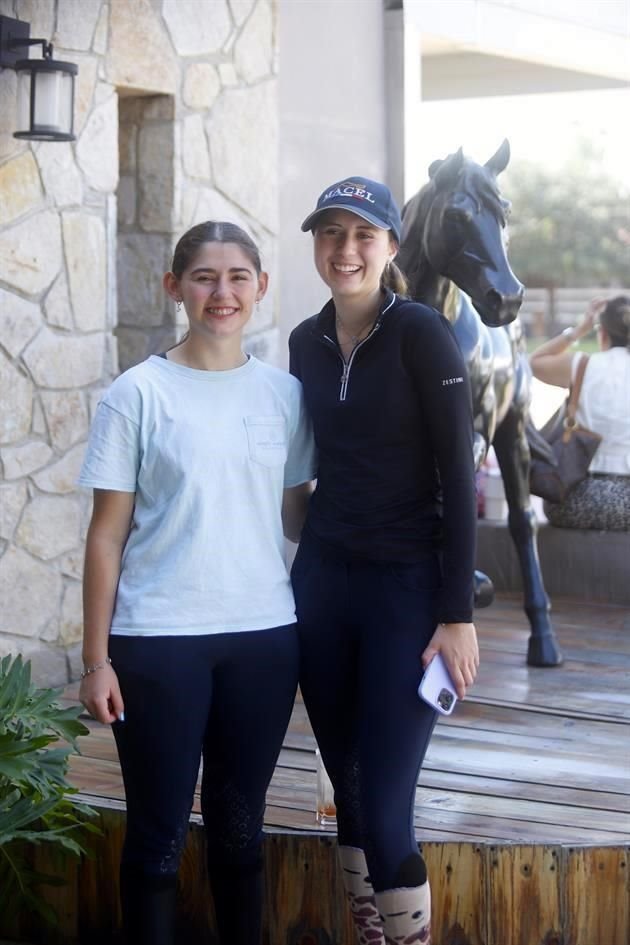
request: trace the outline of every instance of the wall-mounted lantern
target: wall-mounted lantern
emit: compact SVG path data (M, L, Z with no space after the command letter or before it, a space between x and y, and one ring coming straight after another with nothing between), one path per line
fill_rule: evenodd
M18 82L17 95L17 129L14 133L14 138L44 141L75 141L73 131L75 82L78 68L75 64L54 60L52 44L43 39L30 39L30 24L5 16L0 16L0 68L13 68L17 73ZM42 44L43 59L18 58L17 49Z

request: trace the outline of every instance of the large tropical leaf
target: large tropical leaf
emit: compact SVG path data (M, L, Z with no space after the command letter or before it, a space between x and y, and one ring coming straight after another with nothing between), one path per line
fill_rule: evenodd
M30 846L44 844L52 846L62 855L91 855L84 843L84 834L101 832L87 820L95 814L87 805L73 800L74 789L67 779L69 754L78 751L77 739L90 731L78 719L80 707L61 707L57 702L62 690L36 688L31 681L30 663L18 656L0 659L0 915L15 915L21 908L33 911L52 924L56 924L55 912L39 893L39 887L59 883L58 877L33 871L25 854Z

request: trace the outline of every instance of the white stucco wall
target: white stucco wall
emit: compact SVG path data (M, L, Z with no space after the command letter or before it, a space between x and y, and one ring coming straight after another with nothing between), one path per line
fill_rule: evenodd
M279 257L280 289L281 363L286 363L286 339L293 326L319 309L327 297L327 290L317 275L312 262L311 235L301 233L300 224L313 208L320 193L327 185L348 175L361 174L383 180L387 179L386 104L384 52L384 20L382 0L344 0L279 0L279 10L280 208Z

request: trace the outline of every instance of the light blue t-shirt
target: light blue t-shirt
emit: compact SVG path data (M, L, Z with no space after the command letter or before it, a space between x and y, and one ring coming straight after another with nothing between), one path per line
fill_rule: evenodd
M220 373L193 369L153 356L118 377L99 402L78 484L86 487L136 493L131 531L124 549L111 633L123 635L193 635L266 629L295 622L294 600L285 563L281 510L283 490L308 481L315 477L315 450L300 383L289 374L251 357L244 366Z

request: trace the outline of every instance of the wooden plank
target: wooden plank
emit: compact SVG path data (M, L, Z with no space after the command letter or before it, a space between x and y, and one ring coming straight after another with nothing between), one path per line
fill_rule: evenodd
M627 794L629 781L621 766L612 763L599 766L591 760L572 756L558 757L551 752L519 751L517 747L507 747L502 751L500 745L484 743L481 739L471 743L461 738L442 739L435 737L425 759L425 769L449 771L456 775L458 766L477 776L494 777L500 770L506 779L543 784L551 788L555 785L591 789L599 776L602 789L610 793Z
M581 619L580 623L559 624L552 613L558 638L565 660L565 670L568 664L576 663L578 667L588 666L592 667L618 664L622 668L627 667L628 655L627 642L628 626L621 628L601 626L596 617L592 625ZM477 624L480 637L481 666L493 657L507 659L526 667L525 659L530 629L521 623L496 621L485 619L483 625ZM537 669L542 677L556 675L560 667Z
M552 836L556 843L612 843L627 842L629 833L616 830L604 830L600 827L590 828L569 823L540 822L509 816L499 816L494 813L484 813L473 809L446 810L441 805L434 809L417 805L414 811L414 824L417 838L421 842L428 838L446 842L455 838L481 842L495 842L497 835L503 840L519 843L528 842L547 843ZM265 824L309 831L317 835L323 832L314 822L313 803L301 801L288 789L271 793L265 816ZM335 827L324 829L325 834L335 835Z
M518 734L531 734L535 726L536 737L551 738L567 745L575 744L580 748L597 750L600 746L609 746L615 750L627 724L625 721L589 718L582 714L570 717L558 712L531 706L504 705L470 698L461 703L451 716L439 718L436 731L451 727L467 729L496 731Z
M552 603L552 619L557 626L580 626L585 624L600 627L604 630L611 628L619 630L628 629L630 617L627 606L584 600L578 600L563 596L556 596ZM528 625L523 612L523 596L518 592L502 592L496 596L493 606L477 613L477 618L484 626L494 623L504 624L507 620L526 629Z
M450 770L423 768L417 786L426 788L495 796L546 802L560 806L564 805L627 813L630 804L627 793L601 791L594 788L578 788L554 784L552 791L546 783L510 780L506 778L482 776L458 770L454 767ZM314 775L315 761L314 751L283 748L278 763L278 770L286 769L297 777L308 777L307 771Z
M575 711L568 709L561 709L550 706L541 706L532 704L524 705L507 702L503 699L495 699L491 697L469 696L465 701L469 704L475 704L481 707L496 707L508 709L512 708L519 709L523 714L525 718L531 720L531 716L547 716L553 719L570 722L576 720L598 724L607 722L613 725L627 725L628 721L622 716L615 718L609 716L596 715L583 711Z
M90 859L84 859L78 878L77 893L79 934L84 941L89 941L91 945L107 945L116 940L116 931L120 925L119 884L119 866L123 843L125 827L125 811L102 808L99 812L99 823L102 833L100 837L90 837L90 845L94 856Z
M466 773L460 773L455 783L451 772L438 770L422 769L418 786L433 789L462 791L471 794L482 794L507 798L526 799L545 802L559 807L568 806L605 810L625 813L629 803L627 795L590 789L556 786L550 797L549 785L530 782L516 781L494 777L477 776Z
M615 718L630 721L630 704L628 700L628 673L630 666L601 665L594 671L593 667L573 661L554 669L540 669L516 665L511 654L494 651L490 654L482 653L479 675L470 698L489 698L500 704L525 704L577 714L587 713L604 720Z
M553 837L553 842L562 843L614 844L625 841L626 837L611 831L591 830L564 824L551 827L547 824L515 820L509 817L503 818L472 813L440 811L426 811L422 809L415 809L414 822L417 838L422 841L426 829L432 830L434 835L446 840L451 832L466 836L472 841L494 842L497 835L503 840L518 843L547 843Z
M558 848L528 845L518 846L491 846L488 850L488 945L529 945L562 941L561 926L561 892Z
M46 945L63 945L78 934L78 905L77 884L81 861L77 858L64 857L40 845L32 848L34 869L39 872L50 873L65 883L61 886L45 886L40 889L41 898L55 910L58 918L58 926L50 929ZM32 913L26 925L28 941L32 918ZM37 921L33 928L37 929Z
M599 604L590 606L583 600L584 608L578 611L578 602L572 602L571 609L561 613L555 603L551 615L555 630L562 639L562 645L574 648L582 654L586 641L593 647L583 654L585 660L602 653L627 653L623 639L630 625L627 607L612 607ZM497 605L476 616L476 625L483 634L483 647L505 649L505 642L514 648L529 638L529 626L520 607L510 610ZM590 636L591 629L596 630L596 635Z
M582 744L560 738L545 737L532 725L529 731L520 732L482 727L468 729L454 725L437 727L433 741L448 747L460 743L469 745L483 751L492 751L504 747L507 755L513 751L526 757L540 758L551 757L557 759L558 764L569 763L582 763L592 767L595 759L598 776L602 776L605 771L616 778L628 781L628 768L623 757L618 754L624 738L628 733L629 728L620 728L618 738L610 741L610 749L606 751L605 738L602 749L598 752L596 745L591 742ZM543 777L553 777L546 767Z
M601 848L570 848L563 851L563 870L565 881L565 939L568 945L627 945L630 940L630 896L628 884L628 862L630 848L619 847Z
M617 754L623 737L628 732L628 728L620 728L617 737L608 739L603 734L600 750L595 742L590 739L584 743L574 740L546 735L533 725L518 732L505 728L490 726L465 727L453 724L435 727L434 740L447 746L460 742L469 745L473 744L481 750L493 750L498 747L513 750L520 754L541 758L549 755L564 761L573 762L583 761L590 765L596 760L599 775L603 774L604 764L607 770L616 777L628 780L628 767L625 759Z
M461 790L443 790L433 791L425 787L419 787L416 792L415 807L418 816L431 816L431 811L467 814L500 820L520 821L527 825L535 823L540 827L548 827L554 839L556 830L570 840L563 829L568 826L601 836L609 841L630 842L630 818L624 817L615 811L611 812L546 802L534 801L527 798L506 798L498 794L470 794ZM310 773L306 781L303 772L297 774L291 770L277 769L272 780L268 793L268 801L273 804L298 808L309 812L315 830L315 775ZM558 836L558 842L564 838Z
M348 943L354 941L352 922L345 900L333 839L324 836L315 838L295 836L268 837L265 847L265 861L266 875L273 877L273 882L266 885L266 935L269 943L285 943L289 945L305 945L309 943L341 942Z
M565 652L565 661L562 665L551 668L530 667L520 656L498 645L499 637L490 646L487 631L481 634L480 650L481 654L479 675L475 687L496 683L508 688L512 680L505 678L505 672L513 670L519 681L528 679L532 685L544 691L557 694L557 690L575 679L586 676L590 673L596 673L595 682L621 676L628 672L629 663L627 642L621 633L617 649L601 649L593 642L591 649L587 637L575 645L571 652ZM498 667L505 667L504 672L497 678ZM589 628L590 632L595 633L597 628Z
M569 825L587 831L595 831L598 835L607 833L621 842L630 842L630 818L606 811L591 810L563 805L530 801L525 799L504 798L500 796L469 794L465 792L435 792L421 788L416 791L416 809L434 810L469 813L491 817L506 818L528 824L534 822L540 826L547 825L551 833L557 828Z
M265 831L271 835L276 833L283 834L288 830L301 832L310 835L323 835L335 839L337 830L333 827L320 828L320 827L313 828L313 817L310 811L273 805L268 805L265 817ZM476 834L441 827L437 830L425 825L422 830L422 835L417 834L418 841L423 843L429 841L438 843L447 842L472 842L477 840Z
M467 945L487 945L486 912L485 904L487 895L485 861L486 857L484 847L469 843L438 843L424 842L421 848L426 862L431 885L432 905L432 939L437 945L449 943Z
M519 751L518 747L504 746L497 742L489 743L480 738L472 740L461 737L444 738L436 733L429 746L424 765L425 769L452 770L456 768L475 775L493 777L499 772L508 779L590 789L598 782L604 791L627 794L629 789L628 776L623 767L623 744L620 740L619 755L610 759L602 759L596 764L590 759L568 754L558 755L541 747L539 753L534 749L528 752Z
M605 665L619 661L622 666L627 663L627 650L624 639L628 632L628 628L602 627L595 620L592 626L583 622L559 624L552 614L558 639L566 662L593 665ZM530 633L529 628L524 622L511 619L505 621L483 618L483 625L478 620L476 624L480 637L481 666L488 659L494 656L513 661L515 665L527 666L526 659L527 645ZM554 676L561 667L537 668L540 675ZM589 635L596 630L598 635Z
M110 797L124 798L124 788L121 771L118 762L103 761L83 755L84 756L71 756L69 766L69 782L83 792Z

